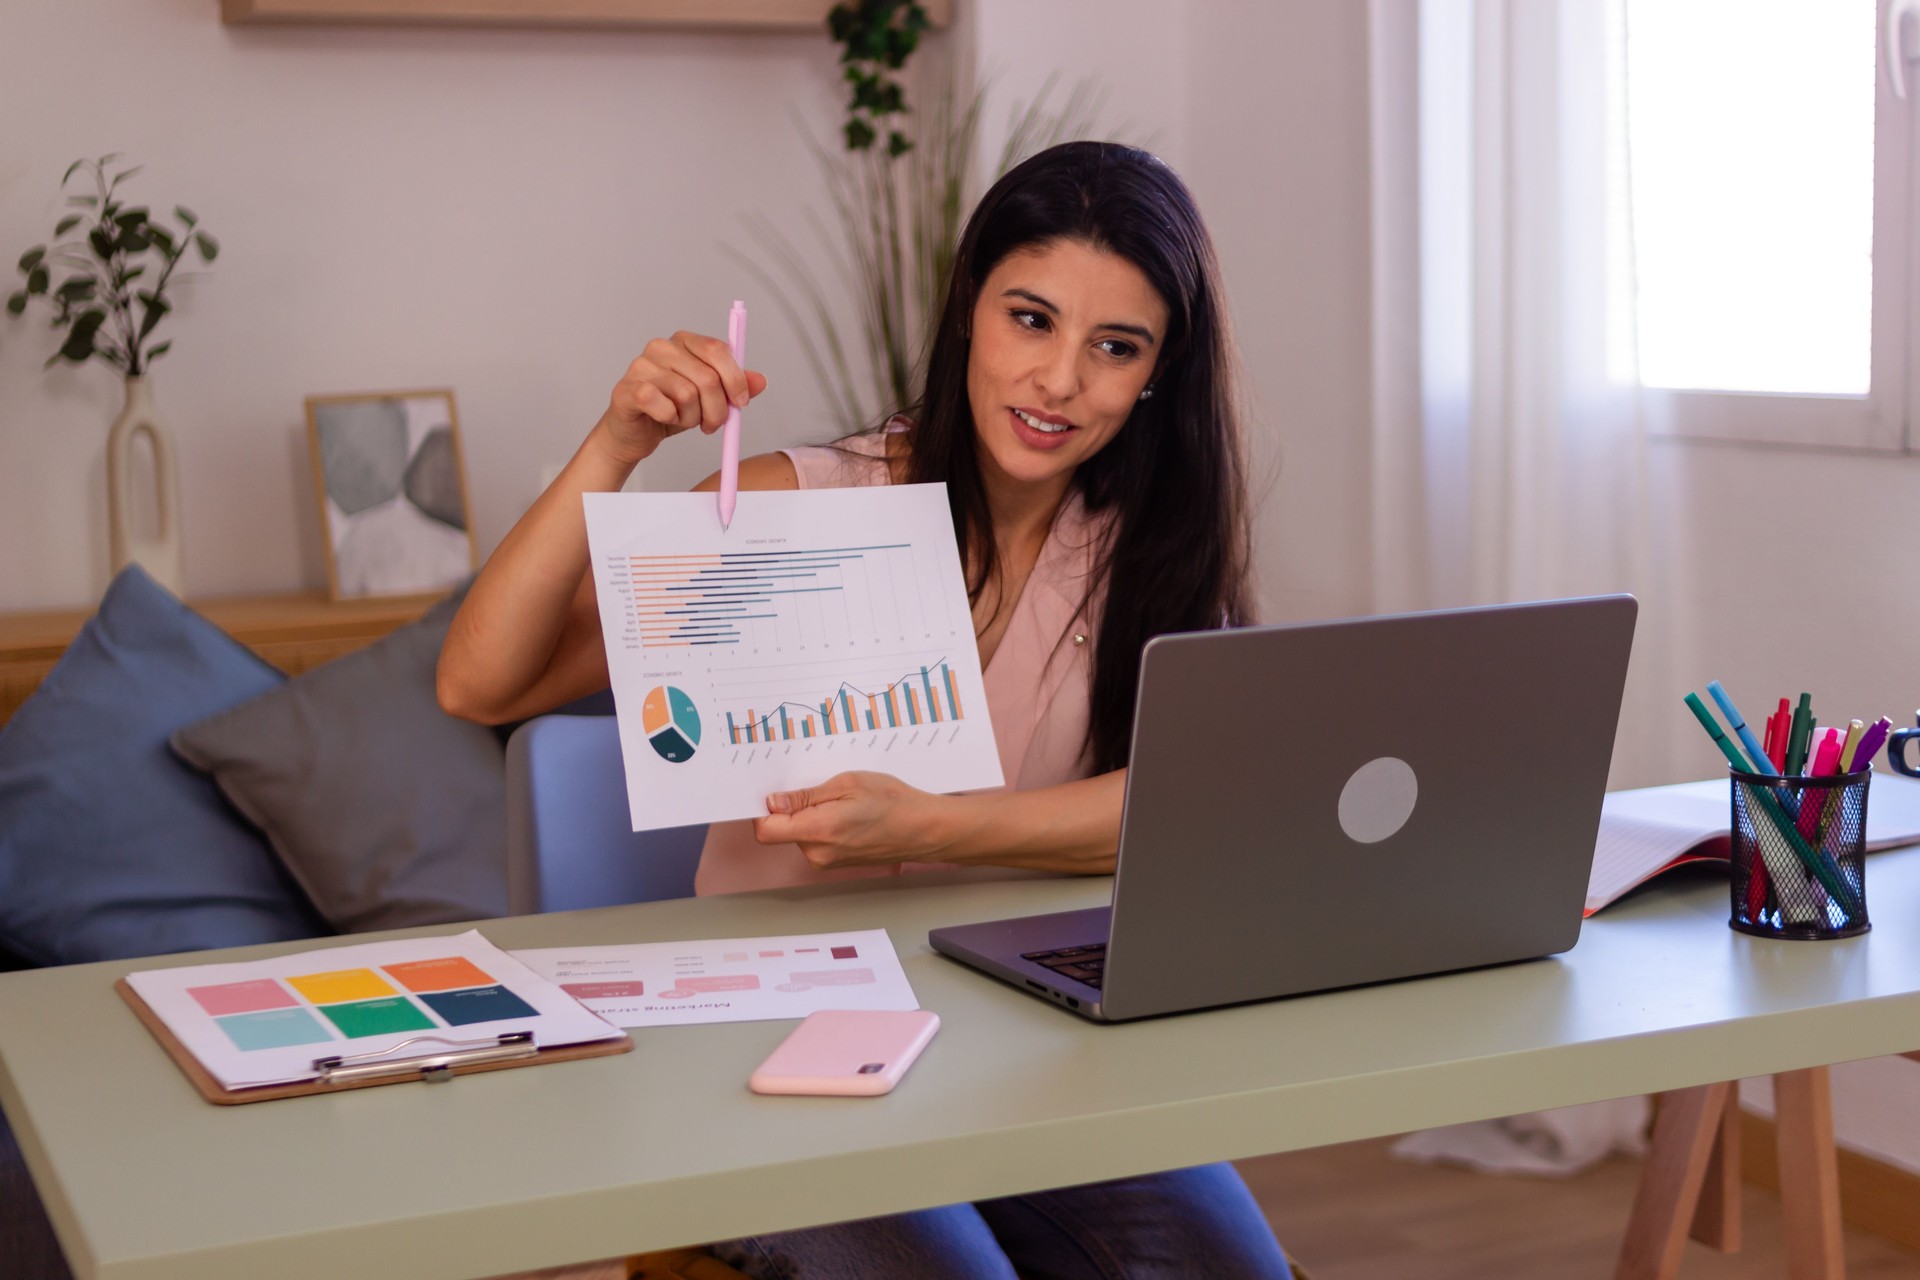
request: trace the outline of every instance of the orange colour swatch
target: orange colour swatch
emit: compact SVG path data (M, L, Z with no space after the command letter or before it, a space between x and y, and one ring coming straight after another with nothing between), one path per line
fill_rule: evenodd
M443 958L382 965L384 970L409 990L418 993L490 985L495 982L493 978L464 957L452 956Z

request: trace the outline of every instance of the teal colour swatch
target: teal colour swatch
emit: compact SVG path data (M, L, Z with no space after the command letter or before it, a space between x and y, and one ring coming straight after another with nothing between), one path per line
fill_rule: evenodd
M331 1042L331 1036L306 1008L294 1007L219 1017L214 1020L238 1049L244 1052Z

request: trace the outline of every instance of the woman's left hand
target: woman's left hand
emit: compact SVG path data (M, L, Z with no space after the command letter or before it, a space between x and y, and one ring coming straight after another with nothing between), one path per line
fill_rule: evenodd
M937 857L944 843L939 833L955 799L921 791L883 773L844 772L815 787L768 796L769 815L755 820L755 839L764 844L795 843L815 868L879 865Z

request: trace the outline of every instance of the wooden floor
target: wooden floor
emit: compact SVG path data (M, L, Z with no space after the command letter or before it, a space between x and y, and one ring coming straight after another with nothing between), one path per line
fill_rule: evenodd
M1572 1179L1499 1177L1390 1159L1390 1138L1244 1161L1238 1165L1283 1243L1315 1280L1527 1280L1603 1280L1611 1275L1639 1168L1638 1161L1615 1159ZM1738 1280L1785 1277L1778 1199L1771 1193L1748 1187L1743 1201L1744 1247L1739 1254L1722 1255L1690 1241L1679 1280ZM1851 1228L1845 1237L1849 1280L1920 1280L1920 1255Z

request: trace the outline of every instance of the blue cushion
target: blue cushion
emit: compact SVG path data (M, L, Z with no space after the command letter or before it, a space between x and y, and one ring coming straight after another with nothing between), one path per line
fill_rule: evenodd
M0 731L0 944L38 964L64 964L311 937L328 932L261 839L229 806L211 782L172 756L165 743L170 732L282 684L284 677L165 591L135 566L116 575L99 608L39 688Z

